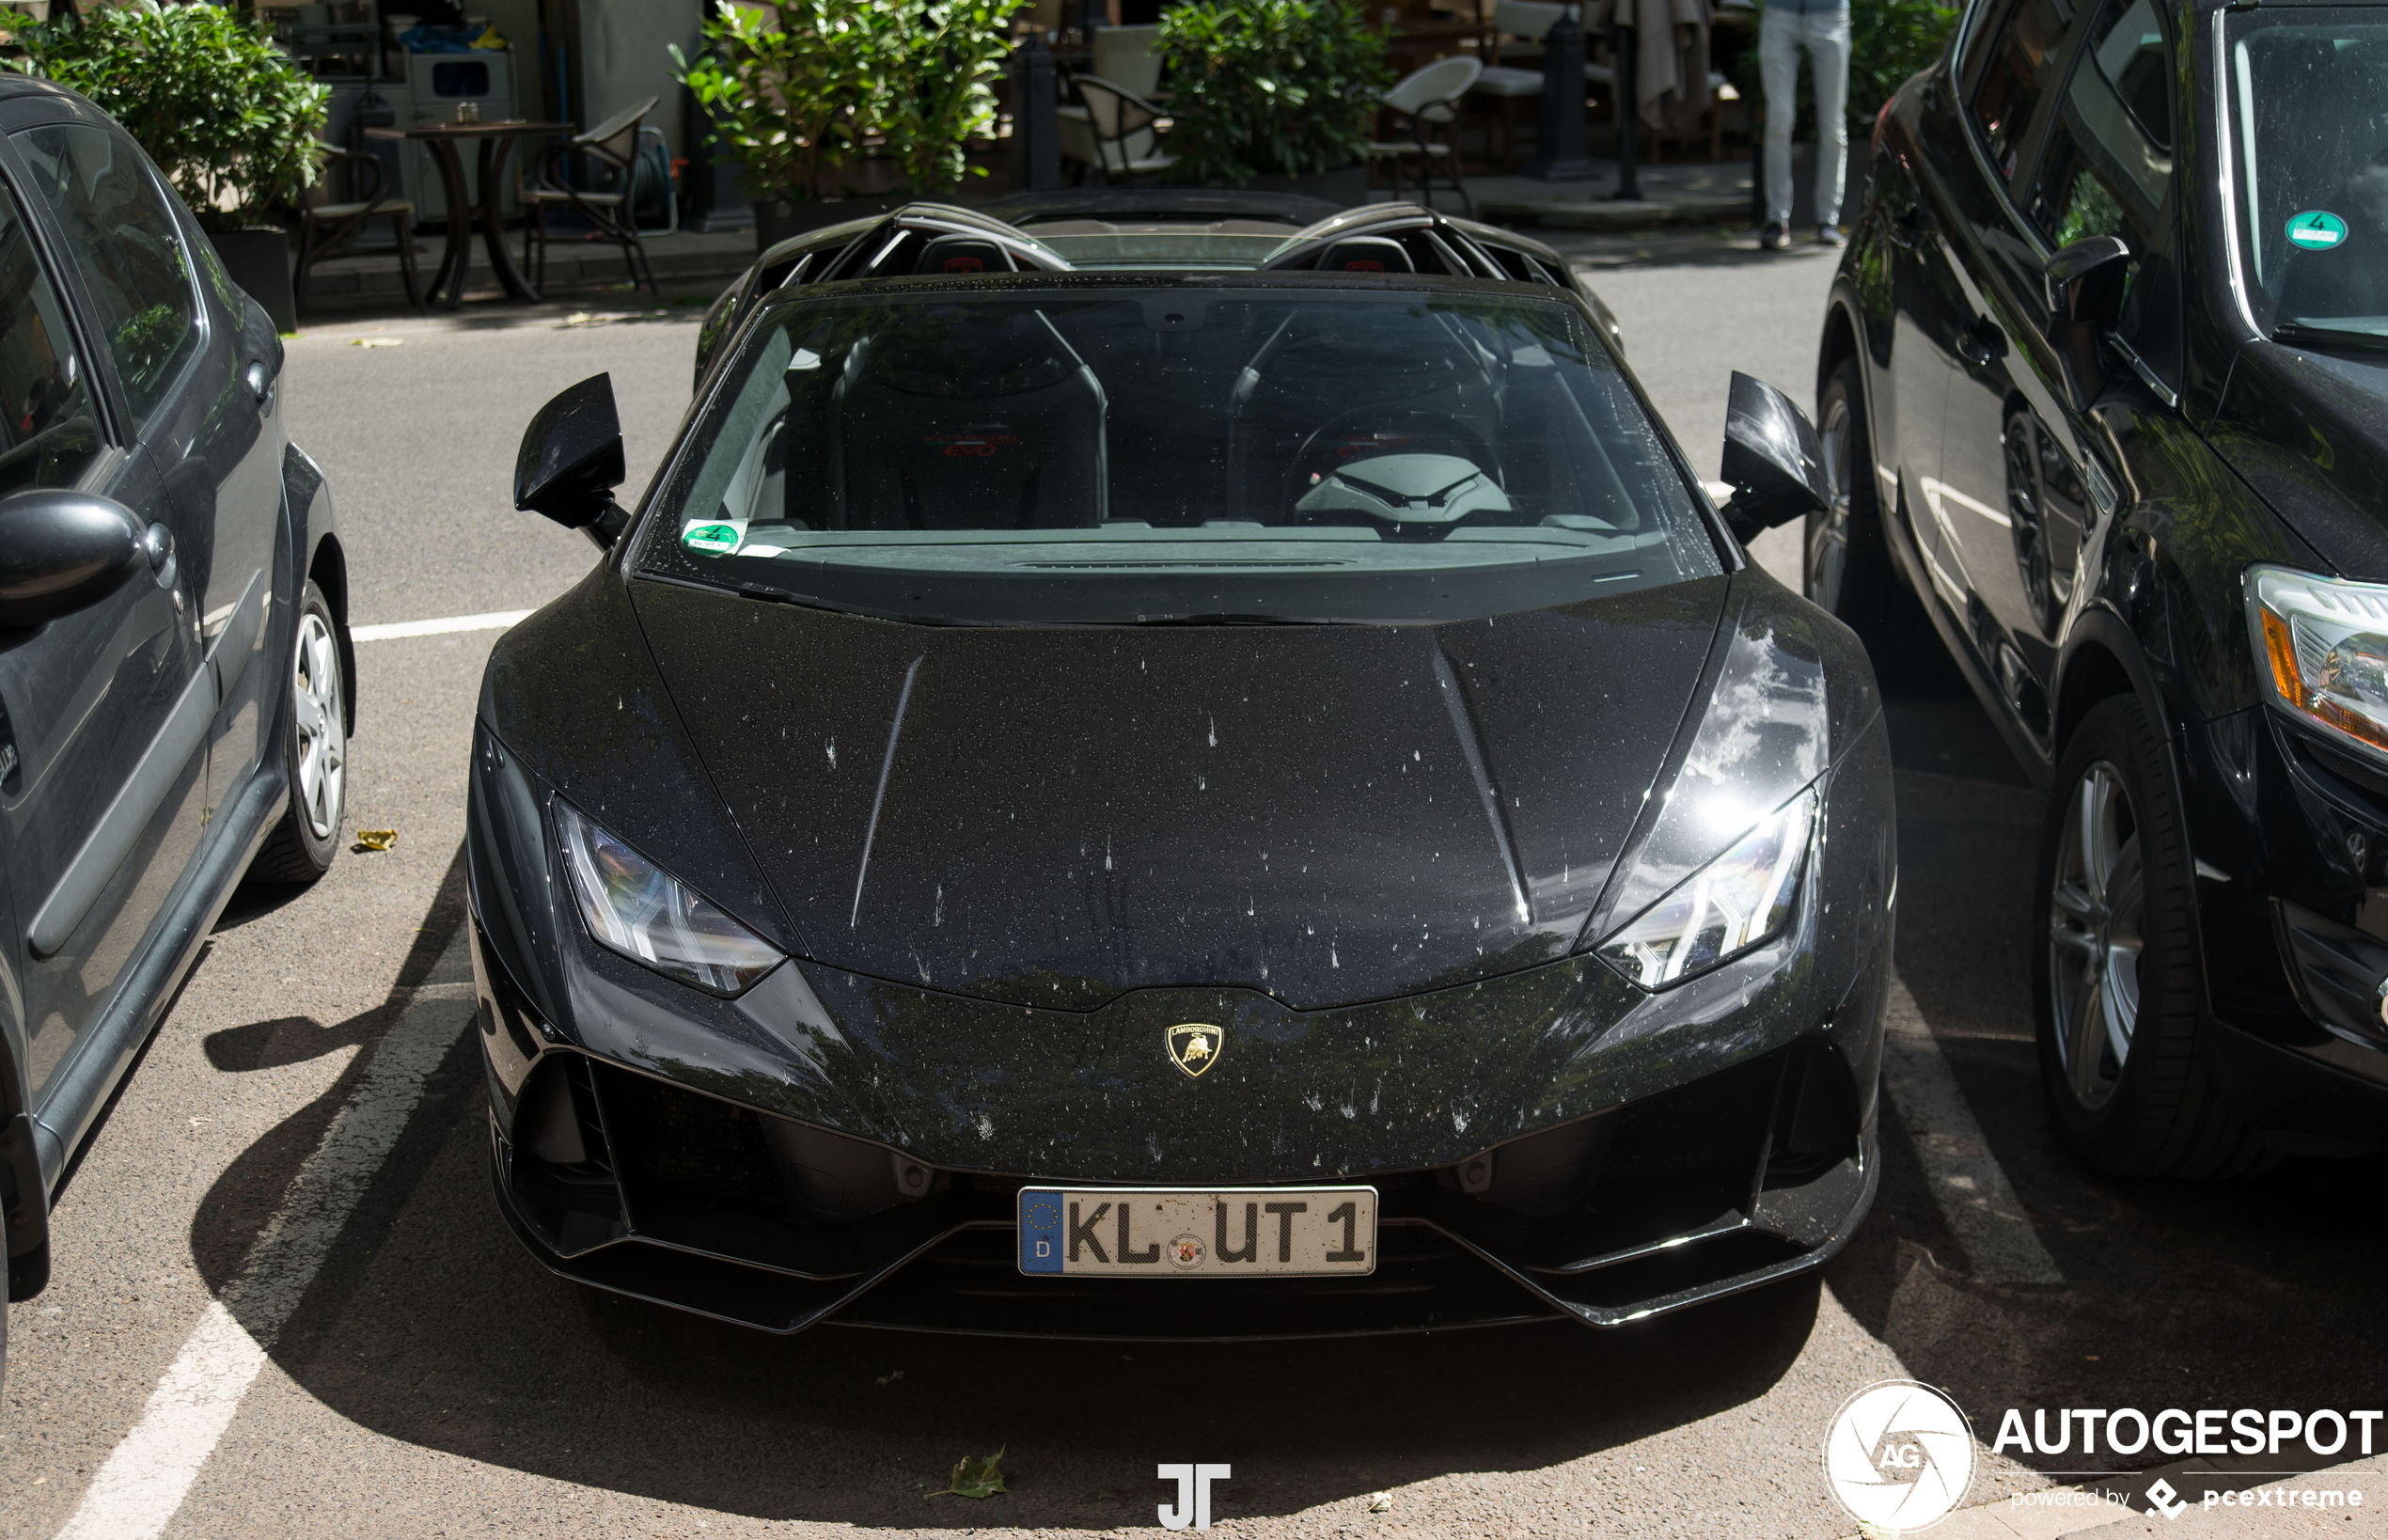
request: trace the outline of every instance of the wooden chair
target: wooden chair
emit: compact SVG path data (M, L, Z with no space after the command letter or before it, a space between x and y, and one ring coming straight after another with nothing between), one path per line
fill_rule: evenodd
M579 134L550 146L523 183L519 196L525 218L526 260L534 289L544 285L544 261L550 238L545 218L549 212L570 208L589 224L599 238L621 246L634 286L642 282L652 291L661 292L645 252L633 204L640 132L644 118L659 105L660 97L652 97ZM583 155L617 184L613 190L590 191L572 186L570 159Z
M1436 168L1439 165L1463 201L1469 218L1475 217L1475 207L1462 172L1455 132L1462 102L1485 69L1481 59L1462 55L1431 63L1412 72L1379 96L1383 111L1406 121L1407 138L1370 143L1371 162L1385 161L1390 171L1394 199L1402 197L1402 162L1414 155L1420 160L1420 188L1424 201L1431 207ZM1429 129L1453 130L1452 142L1429 139Z
M303 206L294 282L294 310L306 312L309 280L314 265L353 240L369 223L381 218L393 221L402 278L410 306L419 309L423 303L414 260L414 204L390 196L394 191L386 164L379 158L326 146L321 151L327 168L336 163L370 170L369 190L361 200Z

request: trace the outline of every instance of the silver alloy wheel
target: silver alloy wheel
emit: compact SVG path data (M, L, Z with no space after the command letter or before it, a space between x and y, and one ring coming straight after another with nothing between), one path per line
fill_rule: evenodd
M302 610L292 681L292 707L297 737L297 806L303 811L313 838L319 841L331 838L342 815L344 789L344 716L341 670L337 639L321 614Z
M1809 520L1805 568L1808 598L1837 616L1847 572L1852 492L1848 479L1853 439L1853 423L1846 395L1833 399L1818 433L1830 496L1829 509Z
M2056 1039L2067 1083L2080 1106L2095 1111L2112 1098L2129 1053L2139 1009L2145 886L2136 819L2118 767L2101 760L2091 763L2072 789L2055 867L2050 913L2050 985Z

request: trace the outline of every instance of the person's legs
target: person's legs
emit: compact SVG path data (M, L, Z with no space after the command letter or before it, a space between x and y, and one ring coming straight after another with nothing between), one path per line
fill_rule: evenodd
M1797 111L1797 85L1801 18L1794 13L1769 8L1762 13L1759 44L1759 55L1766 102L1764 172L1767 216L1769 225L1789 225L1793 194L1791 183L1791 135Z
M1819 227L1837 226L1846 186L1847 146L1846 105L1851 46L1849 12L1846 9L1811 14L1801 19L1809 24L1805 40L1814 74L1815 105L1819 134L1815 181L1815 221Z

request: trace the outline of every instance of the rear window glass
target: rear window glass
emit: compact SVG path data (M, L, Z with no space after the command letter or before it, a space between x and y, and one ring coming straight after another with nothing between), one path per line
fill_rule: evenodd
M1027 284L785 301L752 326L652 499L636 559L642 573L885 616L968 623L1111 623L1165 621L1438 621L1541 607L1718 573L1721 562L1690 488L1610 357L1564 304L1477 294L1134 287L1085 281L1064 292Z

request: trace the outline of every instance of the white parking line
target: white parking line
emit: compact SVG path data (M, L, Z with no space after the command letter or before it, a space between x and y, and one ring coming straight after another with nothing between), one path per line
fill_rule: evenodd
M165 1530L228 1425L278 1334L318 1272L328 1251L421 1099L426 1079L452 1045L469 1018L447 991L426 991L413 1000L383 1039L355 1088L295 1177L282 1205L267 1223L242 1271L207 1311L153 1391L140 1419L101 1467L57 1540L151 1540ZM457 972L463 941L461 930L430 977Z
M1992 1284L2056 1284L2064 1281L1987 1142L1940 1049L1904 982L1893 973L1886 1013L1883 1080L1913 1143L1939 1208L1967 1254L1974 1279Z
M526 609L398 622L390 622L352 627L350 634L354 641L361 642L485 630L501 630L510 628L529 616L533 611Z

